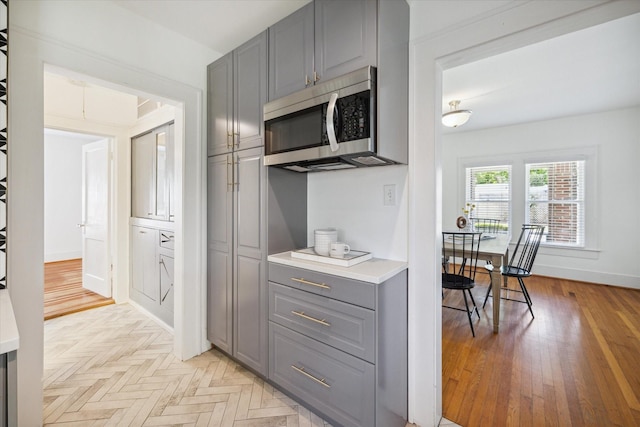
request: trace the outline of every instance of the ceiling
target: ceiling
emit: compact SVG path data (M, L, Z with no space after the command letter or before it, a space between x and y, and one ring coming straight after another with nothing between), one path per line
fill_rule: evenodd
M443 112L449 110L448 101L456 99L462 101L459 108L472 110L473 114L468 123L456 129L444 128L445 133L460 132L622 108L640 105L640 13L478 61L446 70L443 77ZM258 33L309 2L309 0L112 0L116 4L223 54L230 51Z
M453 129L446 128L445 133L466 131L617 109L640 105L640 14L636 14L475 62L446 70L443 77L443 112L449 111L449 100L461 100L460 109L471 109L473 113L469 121L463 126Z
M312 0L146 0L142 1L122 0L111 0L116 4L134 13L144 17L199 43L221 54L226 54L243 43L306 4Z

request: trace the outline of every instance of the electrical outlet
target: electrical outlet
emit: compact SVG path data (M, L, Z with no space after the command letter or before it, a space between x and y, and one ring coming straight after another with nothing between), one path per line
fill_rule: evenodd
M395 184L388 184L383 186L383 205L386 206L395 206L396 204L396 191Z

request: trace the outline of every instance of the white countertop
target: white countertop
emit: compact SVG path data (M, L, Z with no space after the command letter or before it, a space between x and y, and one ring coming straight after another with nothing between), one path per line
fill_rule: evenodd
M281 253L268 256L268 261L294 267L302 268L318 272L371 283L379 284L394 276L407 268L407 262L375 258L350 267L345 267L291 257L291 251Z
M7 353L18 349L19 345L19 338L18 329L15 320L14 313L7 289L0 289L0 354Z

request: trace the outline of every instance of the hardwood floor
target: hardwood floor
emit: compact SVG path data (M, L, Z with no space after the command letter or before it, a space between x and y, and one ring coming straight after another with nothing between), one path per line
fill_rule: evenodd
M44 319L46 320L72 313L114 303L113 299L103 297L82 287L82 259L69 260L47 263L45 263L44 270Z
M637 365L640 355L640 291L622 288L534 276L525 281L533 302L534 320L525 304L502 300L500 332L496 335L492 333L492 307L489 299L485 310L481 307L487 287L477 286L473 292L479 307L481 318L474 317L475 340L472 335L465 313L443 308L443 416L465 427L482 426L522 426L537 425L562 426L640 426L640 370ZM464 302L457 295L449 294L445 300L448 305Z

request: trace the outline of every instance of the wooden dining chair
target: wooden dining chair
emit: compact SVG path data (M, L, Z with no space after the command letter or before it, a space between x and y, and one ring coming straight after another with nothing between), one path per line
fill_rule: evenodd
M532 301L523 279L531 276L532 269L544 231L545 226L541 225L534 225L524 224L522 228L518 241L508 264L500 267L501 273L504 276L517 278L518 282L520 286L520 290L507 288L506 291L522 292L524 300L520 299L514 299L507 297L500 297L503 299L522 303L526 303L531 314L535 318L532 309ZM484 300L483 307L484 308L491 292L491 286L489 286Z
M444 307L466 312L473 336L475 337L475 333L472 320L473 310L481 318L471 291L475 286L475 278L480 242L482 233L478 232L442 232L442 257L443 261L442 266L442 288L450 290L462 291L465 308L443 305ZM468 295L473 308L470 308L469 302L467 295Z

